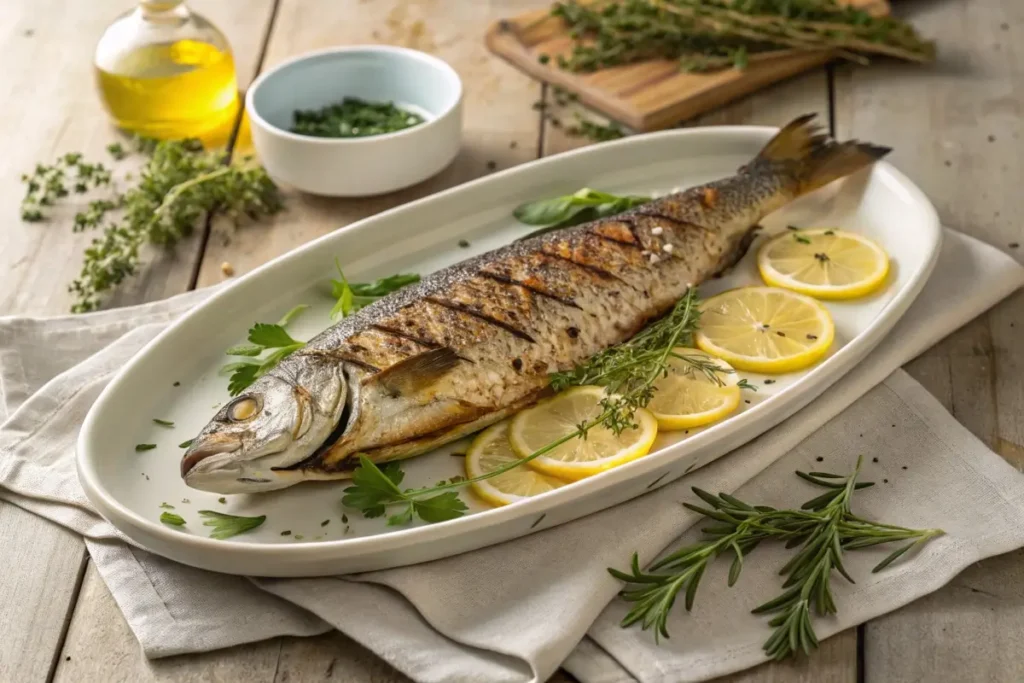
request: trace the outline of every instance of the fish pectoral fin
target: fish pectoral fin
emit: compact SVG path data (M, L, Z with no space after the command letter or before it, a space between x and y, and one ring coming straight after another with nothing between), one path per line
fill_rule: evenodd
M378 373L373 377L393 396L412 395L428 387L456 366L461 359L451 348L441 347L406 359Z

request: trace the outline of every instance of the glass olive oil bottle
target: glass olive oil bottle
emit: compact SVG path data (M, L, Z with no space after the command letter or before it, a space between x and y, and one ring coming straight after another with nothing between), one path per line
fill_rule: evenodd
M222 144L229 136L239 109L239 100L234 61L228 42L222 33L206 19L190 11L181 0L141 0L136 8L119 17L107 29L98 43L94 60L100 94L104 105L118 126L133 133L160 139L198 137L208 146Z

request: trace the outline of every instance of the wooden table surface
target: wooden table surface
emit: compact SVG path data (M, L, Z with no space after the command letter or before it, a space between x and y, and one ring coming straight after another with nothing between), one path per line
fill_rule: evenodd
M263 69L301 52L336 45L377 42L404 45L432 52L455 66L466 84L465 145L457 161L440 176L410 190L371 200L325 200L288 193L287 211L264 225L235 229L213 222L170 254L154 254L144 272L115 298L117 306L152 300L220 281L223 260L242 273L307 241L367 215L488 173L490 165L505 168L576 146L529 105L552 94L485 52L481 39L489 22L546 4L540 0L193 0L189 4L225 30L235 51L242 88ZM890 160L925 189L946 223L1004 249L1024 240L1023 217L1024 5L1020 0L901 0L894 6L939 44L940 62L930 69L886 63L864 69L841 66L818 69L736 103L692 124L742 123L779 125L799 113L817 111L840 139L853 136L896 148ZM65 682L334 681L391 683L408 680L343 635L278 639L206 654L147 662L77 535L0 501L0 683ZM116 136L96 99L90 57L102 29L132 0L4 0L0 5L0 130L6 131L0 163L0 314L62 314L70 304L65 286L76 273L89 236L72 233L69 226L20 222L21 173L63 151L81 151L97 159ZM1017 636L1024 631L1024 554L1018 551L974 565L941 590L894 613L828 639L811 658L795 663L765 665L728 679L747 682L1024 681L1024 651ZM1012 463L1024 464L1024 346L1017 335L1024 326L1024 294L1019 293L936 345L907 367L971 431ZM551 680L573 680L562 672Z

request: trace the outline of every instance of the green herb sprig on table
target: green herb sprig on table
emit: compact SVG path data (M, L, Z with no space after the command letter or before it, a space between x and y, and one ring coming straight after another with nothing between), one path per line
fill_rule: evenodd
M841 5L831 0L599 0L591 2L567 1L554 3L550 14L563 20L575 42L570 55L557 58L560 68L583 72L658 58L676 60L684 71L705 71L727 67L745 68L749 63L777 50L831 51L848 60L866 64L866 55L881 55L914 62L927 62L934 59L934 44L920 37L910 24L893 17L878 17L860 9Z
M851 501L854 491L874 485L870 482L857 482L862 461L859 457L853 473L847 476L817 472L797 472L798 477L827 490L794 510L782 510L762 505L752 505L727 494L714 495L694 487L693 491L708 507L685 503L686 507L715 522L702 529L707 539L679 549L652 564L646 572L640 569L638 556L634 553L629 573L610 568L611 575L627 584L620 597L635 604L620 624L624 627L639 623L644 630L654 629L655 638L668 638L667 620L679 593L684 592L684 609L691 610L701 578L709 564L721 554L733 555L727 585L736 584L748 555L764 541L784 541L787 548L800 548L779 573L786 577L781 595L751 610L756 614L776 614L768 624L775 630L764 645L765 652L774 659L783 659L802 651L809 654L818 644L811 620L811 611L821 616L836 614L837 608L831 588L833 570L853 582L843 563L843 552L892 542L909 541L888 555L871 570L876 573L943 532L937 529L917 530L871 521L852 513Z
M101 164L89 164L77 153L61 155L51 166L39 165L33 174L24 176L27 191L22 203L22 219L29 221L45 220L43 209L74 192L84 193L97 188L111 188L111 196L91 201L86 209L74 215L73 229L77 231L102 227L102 232L86 250L81 273L68 287L74 296L73 313L98 309L104 295L137 272L140 262L140 250L145 243L170 248L192 232L200 221L214 214L227 216L238 222L244 218L256 219L276 213L282 206L277 188L261 167L247 165L248 158L237 164L228 164L225 152L204 151L199 140L155 141L141 140L138 148L150 155L142 169L134 176L133 185L123 192L114 190L110 171ZM111 153L116 159L125 156L123 147L112 146ZM111 212L117 212L116 219L109 221Z
M590 429L601 426L618 433L633 426L635 411L648 403L653 395L653 386L666 372L670 359L674 357L696 362L695 367L700 367L699 359L675 353L676 347L692 345L692 337L697 328L699 316L697 290L690 289L666 316L650 325L629 341L600 353L573 370L552 375L552 385L555 391L582 384L596 384L609 387L609 396L601 401L602 410L598 416L577 426L575 430L518 460L479 476L417 489L401 489L402 472L396 463L380 468L364 456L360 456L359 465L353 473L353 485L344 490L343 505L359 510L367 517L381 517L388 507L397 506L400 512L388 518L389 525L405 524L416 516L429 523L461 516L466 509L455 490L474 482L492 478L539 457L576 438L584 438ZM714 372L720 368L715 366L700 371Z
M395 132L424 123L424 118L416 113L405 110L390 102L371 102L352 97L346 97L341 102L313 110L295 110L293 114L294 122L290 132L308 136L338 138L363 137Z
M513 213L516 219L527 225L544 226L519 239L526 239L542 234L605 217L611 216L651 201L652 197L636 195L616 195L587 188L583 188L573 194L525 203L518 206Z

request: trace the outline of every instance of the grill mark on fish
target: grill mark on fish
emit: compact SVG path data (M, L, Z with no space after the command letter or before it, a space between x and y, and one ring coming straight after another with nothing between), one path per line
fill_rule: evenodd
M311 349L304 352L303 355L329 359L339 361L346 362L372 373L379 373L381 368L361 360L335 350L331 350Z
M512 325L475 310L466 305L432 296L427 296L423 300L454 311L461 312L474 317L496 327L503 329L516 337L534 344L535 342L534 338L525 331L519 329Z
M607 235L595 232L594 235L599 238L617 245L626 246L634 248L642 249L642 245L638 243L634 242L629 242L616 239Z
M635 210L637 215L660 219L669 221L677 226L682 224L678 218L666 213L657 210L657 207L652 207L649 205L645 205Z
M518 286L534 294L557 302L569 307L581 310L581 307L572 299L559 296L530 285L524 282L517 280L495 273L484 270L480 270L479 275L504 284Z
M370 327L384 333L416 343L428 349L436 349L444 347L440 343L407 333L397 329L378 324L372 324Z
M542 252L544 256L568 263L597 276L604 280L613 280L632 287L628 282L608 271L596 266L579 262L574 260L570 257L564 256L556 253L546 252Z
M637 231L634 217L625 216L627 217L620 217L620 221L626 225L637 244L642 248L644 244Z

